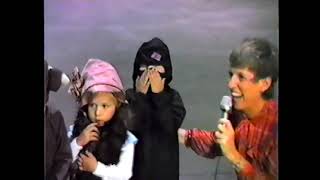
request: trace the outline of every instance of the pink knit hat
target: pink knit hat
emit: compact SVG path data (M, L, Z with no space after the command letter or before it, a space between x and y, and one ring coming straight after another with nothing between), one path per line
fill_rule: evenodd
M72 75L72 87L70 87L70 92L77 97L78 100L80 100L82 95L86 92L119 92L124 95L123 89L124 89L120 78L116 70L110 63L103 61L99 59L89 59L82 71L81 76L76 67ZM124 98L122 96L121 100Z
M123 86L119 76L117 72L114 67L110 64L104 61L97 59L89 59L87 63L84 67L82 72L81 74L82 78L83 76L84 84L82 88L82 94L87 91L94 92L119 92L123 91Z

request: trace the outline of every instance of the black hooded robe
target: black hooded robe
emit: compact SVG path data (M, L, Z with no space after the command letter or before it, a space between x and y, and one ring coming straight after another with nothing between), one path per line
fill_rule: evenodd
M185 108L179 93L168 85L172 78L172 70L170 57L168 48L159 38L155 38L150 41L145 43L140 47L135 60L134 67L134 72L132 77L134 82L138 75L142 75L139 71L140 64L149 65L162 65L165 69L165 73L160 76L166 78L164 91L156 94L149 91L146 95L135 91L135 84L133 89L128 89L126 93L130 108L132 112L132 116L131 121L127 123L129 129L139 140L136 146L135 153L132 180L179 180L179 147L177 133L178 128L180 127L186 114ZM152 59L151 57L155 57L157 59Z

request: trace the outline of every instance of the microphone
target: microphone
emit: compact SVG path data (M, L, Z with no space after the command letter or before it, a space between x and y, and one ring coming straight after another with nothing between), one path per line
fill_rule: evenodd
M98 144L98 142L96 141L91 141L91 143L90 141L86 147L85 146L85 151L90 151L88 152L93 153L95 151Z
M92 153L95 151L96 151L97 145L101 142L99 141L90 141L83 149L84 151L82 152L88 151ZM99 132L102 133L103 129L103 127L99 127L95 126L97 127Z
M220 104L220 109L221 109L223 114L222 115L224 119L227 119L228 117L228 113L231 109L232 105L232 100L230 96L223 96L221 101ZM215 175L215 179L216 179L218 170L219 163L220 161L220 157L222 156L218 156L218 159L216 165Z
M232 105L232 101L230 96L223 96L221 101L220 104L220 108L222 111L224 120L225 119L227 119L228 113L231 109Z

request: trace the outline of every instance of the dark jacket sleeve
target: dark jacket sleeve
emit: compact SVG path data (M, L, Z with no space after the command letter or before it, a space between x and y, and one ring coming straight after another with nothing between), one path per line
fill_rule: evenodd
M67 132L65 124L64 119L60 111L56 111L52 116L51 123L53 123L53 126L55 131L56 137L53 137L56 139L57 143L57 150L53 159L53 167L51 172L52 173L47 175L47 180L66 180L68 176L69 167L70 167L72 160L71 147L70 149L69 141L67 136ZM46 142L49 143L51 142Z
M161 92L156 94L152 94L152 101L155 109L154 112L154 119L152 123L156 126L156 127L161 128L166 132L171 133L177 133L178 127L179 129L185 117L186 113L186 111L182 100L178 92L173 89L169 89L171 90L163 91Z
M139 134L146 128L148 128L148 120L150 117L150 103L148 102L148 98L145 94L138 92L136 92L132 89L128 89L126 92L126 97L128 101L129 105L128 106L130 117L128 118L126 123L129 130L135 134Z

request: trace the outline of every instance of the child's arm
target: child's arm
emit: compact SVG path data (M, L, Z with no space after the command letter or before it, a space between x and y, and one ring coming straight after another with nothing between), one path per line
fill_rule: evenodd
M79 157L79 169L82 171L90 172L95 175L102 178L102 180L128 180L132 175L132 171L134 152L134 147L138 140L137 139L133 134L128 131L128 137L126 141L123 145L121 149L121 153L119 158L119 162L115 165L106 165L101 162L97 161L96 157L91 153L87 151L85 153L81 153Z
M80 151L83 147L77 144L76 139L75 137L71 142L70 145L72 153L72 162L74 162L76 160L77 156L78 155Z
M168 132L171 133L176 133L178 129L181 125L183 121L186 114L186 111L182 100L178 92L172 89L169 91L163 91L159 93L155 94L153 94L152 99L154 106L155 104L156 112L155 110L156 115L154 116L156 121L153 121L154 125L160 127L158 128L163 128L163 130Z
M83 130L79 136L73 139L72 140L70 144L72 155L72 162L76 160L77 156L82 148L88 143L91 141L97 141L99 137L98 132L99 132L96 126L98 124L96 123L91 123ZM72 135L74 125L69 126L69 131L68 133L69 139Z
M149 115L150 113L150 103L149 103L146 95L142 93L134 91L133 89L130 89L126 91L127 98L129 102L129 106L130 116L127 121L127 125L129 130L135 134L138 134L144 130L142 129L148 128L148 119L150 119Z

